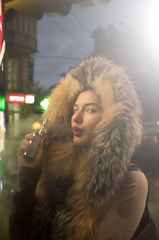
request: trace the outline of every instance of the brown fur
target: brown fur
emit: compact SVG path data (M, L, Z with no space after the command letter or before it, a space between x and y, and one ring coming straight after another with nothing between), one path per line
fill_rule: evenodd
M48 110L42 115L43 119L49 118L49 136L47 136L48 148L45 167L41 181L41 189L39 186L39 200L42 195L48 196L45 200L51 202L53 209L55 209L55 213L52 218L52 239L61 240L89 240L96 230L100 216L101 209L111 201L119 187L123 178L142 133L141 116L141 107L134 87L124 69L103 58L91 58L83 62L69 73L53 91L50 97L50 104ZM88 151L82 153L72 144L72 134L63 129L70 128L70 121L73 104L78 94L87 86L91 86L99 96L104 110L103 116L101 121L94 130L90 145ZM64 182L68 175L72 180L72 184L68 187L66 196L60 196L65 199L63 205L59 208L53 203L55 199L51 199L48 185L52 185L52 192L56 190L58 179L62 178ZM57 129L59 133L63 132L64 134L58 138ZM61 124L58 128L56 124ZM56 230L53 226L56 225Z

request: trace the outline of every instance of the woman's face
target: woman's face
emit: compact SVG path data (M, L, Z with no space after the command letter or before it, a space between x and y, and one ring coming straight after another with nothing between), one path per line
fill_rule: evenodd
M98 122L101 120L102 116L102 108L100 104L100 100L98 96L91 90L86 90L79 94L77 98L73 108L74 112L71 119L71 123L73 131L73 140L75 144L82 146L86 146L89 144L92 132Z

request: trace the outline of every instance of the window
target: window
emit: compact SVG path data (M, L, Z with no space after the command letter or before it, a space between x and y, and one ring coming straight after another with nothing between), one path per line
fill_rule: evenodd
M13 59L9 59L8 64L8 87L7 85L9 91L10 90L16 90L18 89L19 77L19 64L17 60Z
M30 33L31 31L31 25L29 19L27 22L27 32Z
M22 31L25 31L25 18L21 17L21 21Z
M19 30L20 28L20 18L17 14L15 17L15 20L16 30Z

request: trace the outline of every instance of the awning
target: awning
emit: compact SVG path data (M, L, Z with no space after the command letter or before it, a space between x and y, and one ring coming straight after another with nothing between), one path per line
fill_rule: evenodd
M20 15L33 17L37 19L41 19L44 13L48 13L54 15L60 16L64 16L68 14L70 12L71 8L81 8L99 4L105 4L111 1L112 0L14 0L10 1L6 0L4 3L4 8L6 16L10 13L16 12Z

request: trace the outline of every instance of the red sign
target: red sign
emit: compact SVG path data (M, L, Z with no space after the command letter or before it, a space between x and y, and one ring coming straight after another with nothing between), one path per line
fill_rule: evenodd
M9 94L7 97L7 101L10 102L19 102L24 103L25 101L25 95L21 95Z

